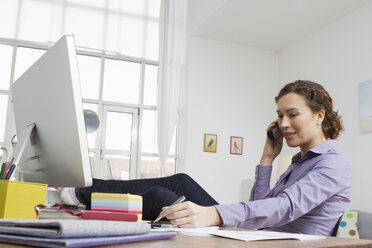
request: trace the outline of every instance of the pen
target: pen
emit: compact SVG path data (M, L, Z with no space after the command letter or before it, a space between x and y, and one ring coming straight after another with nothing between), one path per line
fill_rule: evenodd
M172 204L170 205L172 206L179 203L183 202L186 198L185 196L182 196ZM153 223L155 223L164 217L162 216L158 216Z
M6 174L10 166L9 162L6 162L6 165L5 170L3 175L3 179L5 179Z
M6 163L3 163L1 169L0 176L0 180L4 179L5 171L6 167Z
M5 180L9 180L9 179L11 176L15 168L15 164L12 164L9 169L7 174L6 175Z

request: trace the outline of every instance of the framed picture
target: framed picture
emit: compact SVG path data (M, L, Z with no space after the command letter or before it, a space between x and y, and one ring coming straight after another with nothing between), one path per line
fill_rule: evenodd
M242 155L243 147L243 137L230 136L230 154L233 154Z
M215 134L209 134L205 133L204 136L204 152L209 152L216 153L217 147L217 135Z

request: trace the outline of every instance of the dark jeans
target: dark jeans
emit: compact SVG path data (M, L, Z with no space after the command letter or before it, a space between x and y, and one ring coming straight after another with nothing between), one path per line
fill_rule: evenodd
M89 210L91 206L91 192L118 193L128 193L142 195L143 199L143 220L154 220L159 214L163 206L169 206L181 196L185 196L187 201L190 201L203 206L209 206L218 205L218 202L213 199L203 188L188 175L182 173L171 176L160 178L130 180L126 181L116 180L109 180L93 179L93 184L91 187L81 188L76 188L76 196Z

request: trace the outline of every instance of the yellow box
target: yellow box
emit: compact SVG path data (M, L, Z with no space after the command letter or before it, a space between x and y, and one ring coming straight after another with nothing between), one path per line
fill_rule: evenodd
M47 191L47 184L43 184L24 182L10 181L0 180L0 218L6 218L29 219L38 219L35 210L35 206L39 204L45 205L46 201Z

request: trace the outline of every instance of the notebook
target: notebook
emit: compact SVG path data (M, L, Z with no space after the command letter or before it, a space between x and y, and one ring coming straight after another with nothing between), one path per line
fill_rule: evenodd
M97 220L101 220L124 221L137 221L138 219L137 214L106 211L83 210L70 210L71 214L62 209L39 209L38 211L39 219L78 219Z
M62 219L45 220L33 219L0 219L0 233L5 234L40 237L53 238L70 238L89 237L112 236L143 234L148 233L151 229L150 224L142 222L109 221L100 220Z
M0 234L0 242L7 243L26 245L38 247L70 247L68 248L77 247L88 247L108 245L127 243L144 241L164 239L175 237L177 233L168 232L166 233L150 233L135 235L121 236L101 237L79 238L46 238L34 237L15 235L10 235Z

